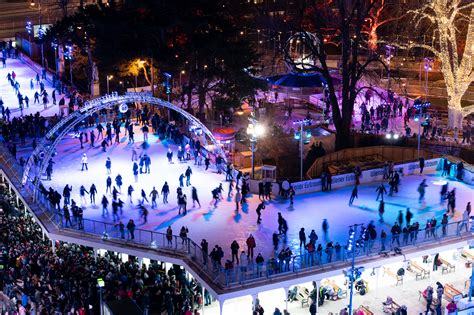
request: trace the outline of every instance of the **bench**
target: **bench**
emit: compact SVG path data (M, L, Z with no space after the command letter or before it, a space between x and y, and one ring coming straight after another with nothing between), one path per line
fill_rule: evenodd
M410 261L410 266L418 272L420 273L420 277L423 279L430 276L430 271L425 269L419 265L414 261ZM417 279L418 281L418 276Z
M364 306L361 305L358 309L358 312L362 312L365 315L375 315L368 307Z
M468 261L469 262L470 262L474 261L474 256L470 251L466 250L462 250L461 254L461 258L462 257Z
M448 301L454 300L453 299L454 297L460 295L462 296L462 292L456 289L453 285L449 284L445 284L444 287L444 298Z
M344 290L339 287L335 282L335 281L326 280L325 282L321 283L321 286L331 286L333 289L335 294L334 295L332 298L332 300L336 300L343 297L347 297L347 290Z
M397 303L392 299L392 302L390 306L385 305L384 304L383 309L385 313L395 314L400 309L400 305Z
M396 280L396 286L398 286L398 284L403 284L403 276L400 276L392 272L389 268L385 267L383 267L383 271L384 271L382 276L384 276L386 274L390 276Z
M440 260L442 270L442 274L447 273L454 271L455 271L455 265L451 263L440 257L439 258L439 262Z
M309 306L309 291L307 288L299 286L297 286L297 294L296 299L301 301L301 305L303 309L304 305Z

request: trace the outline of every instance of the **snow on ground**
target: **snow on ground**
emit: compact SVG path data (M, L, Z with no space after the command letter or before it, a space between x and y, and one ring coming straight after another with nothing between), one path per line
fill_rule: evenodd
M16 79L20 85L20 92L24 97L28 95L29 101L29 108L26 108L25 102L23 113L25 115L34 114L39 111L42 116L52 116L55 114L59 114L59 105L52 105L52 99L51 95L53 90L52 86L48 81L44 80L45 88L49 96L49 101L47 109L45 110L42 102L34 104L34 94L36 91L40 92L39 85L37 86L35 81L36 73L35 71L19 59L7 59L7 68L0 67L0 96L4 103L5 109L8 107L11 112L11 118L20 116L21 115L18 102L18 99L14 90L7 79L7 74L13 71L16 73ZM34 89L30 89L30 80L34 79ZM61 97L61 96L57 94L56 97L58 103Z
M346 244L349 224L374 222L379 232L382 228L388 231L397 218L399 210L405 211L408 206L414 214L414 220L424 227L426 220L436 216L439 223L446 206L439 204L439 186L432 184L441 177L438 173L402 177L399 194L386 198L385 224L378 223L378 204L375 200L375 189L379 183L364 184L359 187L359 197L352 207L347 206L352 187L341 188L330 192L321 192L297 196L294 206L290 206L288 201L279 199L268 201L262 215L262 224L257 224L255 210L259 201L257 195L250 196L247 204L237 213L233 199L227 198L228 182L224 181L224 175L219 175L213 170L204 171L204 166L198 167L194 165L194 161L183 163L168 164L165 154L169 147L176 153L176 146L168 141L161 141L154 135L149 136L150 147L146 150L152 161L150 174L139 174L136 184L133 176L131 157L132 147L122 132L121 145L111 145L105 154L100 147L91 148L87 142L81 150L78 138L69 136L60 143L55 161L52 181L43 183L47 187L52 186L61 193L65 185L69 184L73 186L72 198L80 205L79 189L82 184L88 190L93 182L98 188L95 206L89 204L89 197L84 207L84 218L112 222L111 208L109 204L109 215L102 218L101 198L105 191L107 173L105 165L106 157L110 157L112 161L112 180L115 185L115 176L120 173L123 179L122 193L119 197L126 202L121 220L126 223L130 217L136 222L137 228L164 232L168 226L172 226L174 234L178 234L181 226L187 226L189 230L189 237L199 244L202 238L206 238L211 246L218 244L223 247L227 257L230 253L230 244L235 238L242 248L246 248L245 241L251 232L255 236L257 245L256 253L261 252L266 258L274 254L271 243L273 232L277 230L277 213L280 211L289 224L288 243L295 254L299 252L298 232L303 226L308 234L314 228L322 241L321 223L325 217L330 225L328 239ZM191 197L191 186L184 187L183 191L188 197L188 212L186 216L178 215L176 195L176 189L179 185L178 176L184 172L188 165L193 169L191 184L197 188L202 207L193 207ZM457 212L454 219L459 221L468 201L473 201L473 188L463 183L453 180L448 185L457 190ZM159 203L156 209L151 209L151 201L145 204L149 210L148 222L144 224L137 207L141 189L149 195L154 185L160 193ZM226 198L215 207L211 203L211 191L221 183L223 184ZM426 204L419 204L417 188L422 179L427 179ZM166 180L170 186L169 204L163 205L161 197L161 187ZM85 152L89 159L89 171L81 171L81 156ZM133 204L129 203L126 194L127 187L131 184L134 188ZM142 142L143 138L137 127L136 142L139 146ZM107 197L111 202L112 196L107 193Z

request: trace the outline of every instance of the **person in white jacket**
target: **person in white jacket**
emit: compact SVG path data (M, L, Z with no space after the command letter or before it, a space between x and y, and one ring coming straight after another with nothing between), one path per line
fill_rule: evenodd
M81 162L82 166L81 171L84 171L84 167L87 171L88 169L88 164L87 157L86 153L84 153L81 159Z

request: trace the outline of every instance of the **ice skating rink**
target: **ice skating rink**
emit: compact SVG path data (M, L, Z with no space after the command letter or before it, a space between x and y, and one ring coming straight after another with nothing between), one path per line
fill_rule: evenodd
M359 198L355 200L351 208L348 203L352 187L346 187L327 192L320 192L296 196L293 207L289 205L289 201L277 198L266 202L266 207L262 213L262 224L256 224L257 216L255 210L259 202L257 195L249 195L248 202L240 211L236 212L233 198L227 198L228 184L225 180L225 175L218 175L214 168L205 171L203 166L197 167L192 160L182 164L176 160L176 146L168 141L160 141L155 135L149 134L149 147L146 151L140 148L144 138L136 126L135 144L139 147L139 154L146 152L151 158L151 174L138 174L138 182L134 179L131 160L132 148L122 130L120 145L111 145L105 153L98 147L91 148L88 142L84 144L84 149L80 148L79 140L71 135L67 136L59 145L51 181L43 181L46 188L53 187L61 193L66 184L72 185L73 191L71 197L80 205L79 189L82 184L88 190L93 182L97 187L96 205L90 204L88 195L86 195L87 202L83 204L84 218L102 221L113 222L111 207L109 203L109 215L103 217L100 201L106 190L107 171L105 165L106 158L110 156L112 163L111 177L114 186L116 174L120 174L123 178L122 192L118 197L125 202L124 211L119 218L125 223L131 218L137 223L137 228L164 232L168 226L172 226L173 234L179 234L179 230L183 225L189 228L189 237L199 244L202 238L208 239L209 246L220 245L228 257L230 253L230 244L235 239L240 245L241 249L246 248L245 241L251 232L256 238L256 253L261 252L266 259L273 255L272 234L278 229L277 215L280 211L289 224L287 240L280 243L279 251L283 246L290 246L295 254L299 253L298 233L301 227L305 228L307 235L314 228L319 237L318 243L324 241L321 226L323 219L327 219L329 223L328 240L346 245L348 233L348 225L356 223L368 223L373 220L380 236L381 228L389 234L391 227L396 220L400 210L405 213L407 206L414 215L413 222L418 221L423 229L427 220L436 217L439 223L446 208L446 203L440 206L439 199L440 186L433 183L441 178L440 173L434 173L402 177L399 192L391 196L385 195L385 223L378 223L378 204L375 190L379 182L359 186ZM450 221L461 219L467 202L473 200L473 188L455 180L449 180L449 189L456 188L456 214ZM188 199L188 215L178 215L176 189L179 185L179 177L190 165L192 169L191 186L182 189ZM150 202L144 204L149 211L148 222L144 224L137 207L141 189L144 189ZM223 183L225 198L214 207L210 192ZM419 204L417 188L422 179L427 179L426 203ZM161 188L166 180L170 187L169 204L163 204L161 196ZM158 205L154 210L151 206L151 199L149 195L154 185L159 192ZM202 206L193 207L191 196L192 186L196 186ZM84 152L88 157L88 171L81 171L81 157ZM174 164L169 164L166 157L167 148L174 150ZM134 186L133 203L129 203L126 192L129 185ZM105 194L111 203L112 194Z

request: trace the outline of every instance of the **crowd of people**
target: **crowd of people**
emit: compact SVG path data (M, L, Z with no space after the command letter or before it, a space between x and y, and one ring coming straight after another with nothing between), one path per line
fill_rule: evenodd
M96 314L99 307L99 290L97 286L97 279L102 278L106 282L102 294L105 301L132 299L145 314L151 312L170 315L181 314L198 314L201 307L212 303L212 297L193 279L188 279L183 268L175 265L166 271L163 263L153 261L148 265L140 264L135 256L124 262L115 254L109 252L99 257L91 248L59 242L54 243L55 251L51 245L51 241L42 237L41 229L30 216L24 215L15 210L14 204L1 215L2 223L1 240L6 256L4 270L0 279L5 296L2 300L4 310L15 311L19 314Z

